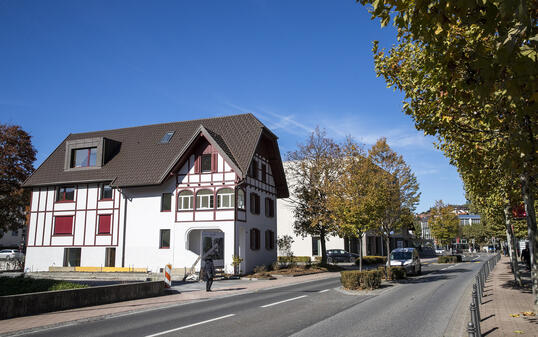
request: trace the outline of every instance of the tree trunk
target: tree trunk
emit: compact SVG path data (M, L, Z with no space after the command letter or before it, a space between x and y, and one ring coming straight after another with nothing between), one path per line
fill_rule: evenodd
M362 236L363 235L359 235L359 270L362 271L363 259Z
M322 256L321 261L322 266L327 264L326 242L325 238L325 234L322 230L320 233L320 242Z
M531 263L531 275L534 304L534 311L538 313L538 267L537 263L538 259L538 246L537 248L538 241L537 234L538 236L536 221L536 217L534 205L535 199L533 187L534 187L534 181L528 174L524 174L521 176L523 197L525 205L525 209L527 217L528 237L530 242L529 246Z
M507 240L512 266L514 277L515 284L516 284L520 287L522 286L521 277L520 278L519 267L517 258L517 254L515 250L515 241L511 225L510 206L505 206L504 211L505 221Z
M390 237L386 235L385 242L387 254L387 266L390 267Z

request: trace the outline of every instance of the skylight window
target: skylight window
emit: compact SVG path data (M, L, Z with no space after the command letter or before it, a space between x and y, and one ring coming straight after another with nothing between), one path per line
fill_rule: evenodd
M174 131L170 131L166 133L161 140L161 143L166 144L164 143L169 143L171 139L174 134Z

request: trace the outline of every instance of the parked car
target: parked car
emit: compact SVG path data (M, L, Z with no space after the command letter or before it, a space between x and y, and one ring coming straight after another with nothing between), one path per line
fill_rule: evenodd
M447 251L441 248L437 248L436 250L435 248L435 253L438 255L446 255L447 252L445 252Z
M397 248L392 251L390 257L391 258L390 265L393 266L403 266L406 270L407 274L413 274L417 275L421 274L421 264L419 256L417 249L413 248Z
M15 259L20 260L24 258L24 254L18 250L16 249L2 249L4 250L0 250L0 259L6 259L10 260Z
M328 263L349 262L353 262L359 257L358 254L356 254L350 253L344 250L338 249L329 249L331 250L327 250L327 261Z

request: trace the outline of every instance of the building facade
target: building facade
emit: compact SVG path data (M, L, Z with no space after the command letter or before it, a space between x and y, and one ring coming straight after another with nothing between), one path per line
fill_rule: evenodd
M69 135L25 183L25 187L32 189L26 261L25 269L35 271L47 270L51 267L94 267L129 268L159 272L167 264L172 264L173 269L200 268L202 256L212 255L216 266L232 273L232 256L241 257L240 272L248 272L258 265L269 264L276 259L276 199L289 196L277 142L277 137L251 114L217 118Z

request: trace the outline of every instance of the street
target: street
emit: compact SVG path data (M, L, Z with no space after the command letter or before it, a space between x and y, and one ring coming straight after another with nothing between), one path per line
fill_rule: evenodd
M406 281L392 284L368 293L352 293L341 289L339 278L335 278L264 290L237 296L223 297L117 317L86 322L35 332L27 335L38 336L209 336L306 336L442 336L464 290L481 264L470 262L441 265L435 264L423 265L423 275L411 277Z

